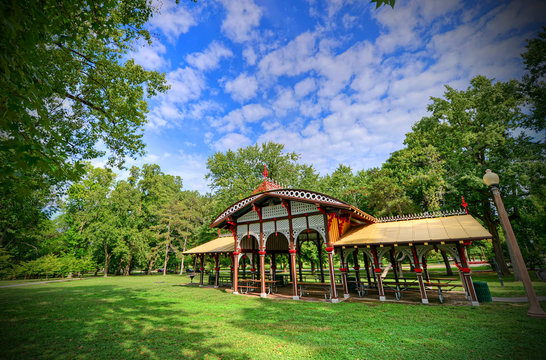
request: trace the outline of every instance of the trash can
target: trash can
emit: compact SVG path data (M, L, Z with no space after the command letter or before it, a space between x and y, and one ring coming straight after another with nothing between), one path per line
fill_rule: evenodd
M479 303L488 302L492 302L492 299L490 291L487 282L481 281L474 281L473 283L477 298Z

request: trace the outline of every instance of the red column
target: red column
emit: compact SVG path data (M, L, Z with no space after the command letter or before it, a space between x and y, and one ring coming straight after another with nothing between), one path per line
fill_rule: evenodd
M238 289L238 278L239 258L239 254L241 254L237 251L236 250L233 254L233 265L234 263L233 270L233 289L234 289L233 293L235 294L239 294Z
M413 256L414 262L414 270L416 274L419 285L422 302L422 303L427 304L428 304L428 297L426 291L426 290L423 279L423 273L422 275L423 270L420 267L420 265L417 254L416 249L413 245L411 248Z
M293 285L293 299L295 300L299 300L298 289L297 281L296 260L296 253L297 251L294 247L289 250L291 266L291 270L292 274L291 274Z
M341 268L339 269L342 274L342 280L344 292L344 298L348 298L350 297L348 288L347 277L348 268L347 267L347 261L343 252L343 249L340 249Z
M468 265L464 253L464 248L459 244L457 244L457 249L460 255L462 267L459 269L463 276L464 283L466 286L469 298L472 306L479 306L479 304L475 290L473 284L471 276L471 270Z
M219 269L220 271L219 264L219 255L217 252L215 255L215 286L213 287L218 288L219 286Z
M359 271L360 267L358 261L358 249L355 249L353 252L353 258L355 275L356 283L358 288L361 288L361 281Z
M331 295L331 303L335 303L339 302L337 294L337 291L335 281L335 276L333 260L333 254L334 248L332 247L326 247L325 249L327 253L329 266L330 279Z
M261 294L260 296L264 298L267 297L265 282L265 259L266 251L262 249L259 253L260 259L260 267L261 287Z
M380 267L379 261L376 250L375 248L372 248L372 252L374 259L374 269L380 301L385 301L386 299L382 282L381 273L382 271Z
M204 276L204 254L201 254L200 257L200 282L199 286L201 287L205 284L203 284Z

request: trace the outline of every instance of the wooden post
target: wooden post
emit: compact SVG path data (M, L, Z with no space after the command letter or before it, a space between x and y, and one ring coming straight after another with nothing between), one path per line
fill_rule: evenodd
M218 288L219 286L219 273L220 269L219 264L219 254L217 253L215 253L215 283L214 288Z
M334 249L332 244L330 240L328 224L328 219L327 214L324 210L323 217L327 247L324 249L327 251L329 270L330 277L331 299L331 303L335 303L339 302L337 292L335 280L335 276L333 260L333 255Z
M470 301L472 306L479 306L479 304L475 290L473 284L471 276L471 270L468 265L464 254L464 250L460 243L456 244L458 250L461 261L461 268L459 269L463 276L463 280L466 285Z
M296 251L297 253L295 241L293 233L293 225L290 206L290 202L285 202L287 203L283 203L287 210L289 221L290 246L289 250L290 260L291 274L293 289L293 300L299 300L297 280L296 265Z
M361 288L361 282L359 270L360 268L358 261L358 249L355 249L353 252L353 258L355 274L356 282L358 288Z
M372 247L372 251L374 258L374 273L375 271L377 285L379 296L380 301L385 301L386 299L383 287L381 275L382 270L381 270L378 257L377 252L375 247Z
M339 249L341 268L339 269L342 275L342 282L344 293L344 298L348 298L350 297L348 289L347 278L347 274L348 270L347 261L344 253L344 249Z
M369 267L370 268L369 264L368 255L363 251L364 264L365 264L367 279L368 286L371 286L371 280L370 271Z
M297 250L297 257L299 276L299 281L302 282L303 282L302 271L303 263L302 265L301 252L301 242L300 240L297 244L296 248Z
M204 278L204 254L200 254L200 282L199 286L201 287L205 284L203 284Z
M233 265L234 263L233 270L233 290L234 288L233 294L239 294L238 289L238 278L239 258L239 251L235 251L234 253L233 251Z
M430 279L428 269L426 257L426 254L425 254L422 259L423 267L425 278L427 282L430 282Z
M420 267L420 266L417 254L416 249L415 247L410 245L411 247L412 252L414 260L414 270L416 274L419 285L421 295L422 303L427 304L428 304L428 299L425 286L424 284L422 271L423 271Z
M276 277L276 254L272 254L271 257L271 280L273 280L274 281Z
M320 273L321 281L323 284L325 280L324 277L324 272L322 256L322 242L319 237L317 240L318 255L319 259Z

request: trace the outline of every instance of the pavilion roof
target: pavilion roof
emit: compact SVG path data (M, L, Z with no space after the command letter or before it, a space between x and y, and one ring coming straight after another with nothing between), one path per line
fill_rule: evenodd
M365 245L387 245L432 242L449 242L487 239L493 236L470 215L460 215L458 216L453 216L386 222L379 222L368 225L353 228L341 236L339 240L334 244L335 247Z
M274 198L297 201L306 203L310 203L332 209L339 209L345 212L353 218L358 219L364 222L376 222L375 218L361 210L340 200L324 194L312 191L299 189L273 189L250 196L237 202L229 207L216 218L210 225L210 227L223 227L227 222L228 216L238 217L252 210L252 204L260 205L267 202L269 198Z
M218 253L230 253L234 251L234 241L233 236L229 235L230 236L222 236L220 237L183 252L183 254L189 255L190 254Z

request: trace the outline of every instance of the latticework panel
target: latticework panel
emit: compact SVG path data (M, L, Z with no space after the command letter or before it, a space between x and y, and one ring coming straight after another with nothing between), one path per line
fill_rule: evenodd
M255 221L259 220L259 218L257 212L253 211L249 211L249 212L245 214L238 218L237 222L240 223L250 221Z
M278 204L278 205L263 207L261 211L262 211L262 219L268 219L275 218L284 217L288 215L287 211L282 205Z
M313 204L303 203L301 202L291 201L291 211L292 215L295 215L308 213L315 212L317 211L317 207Z

